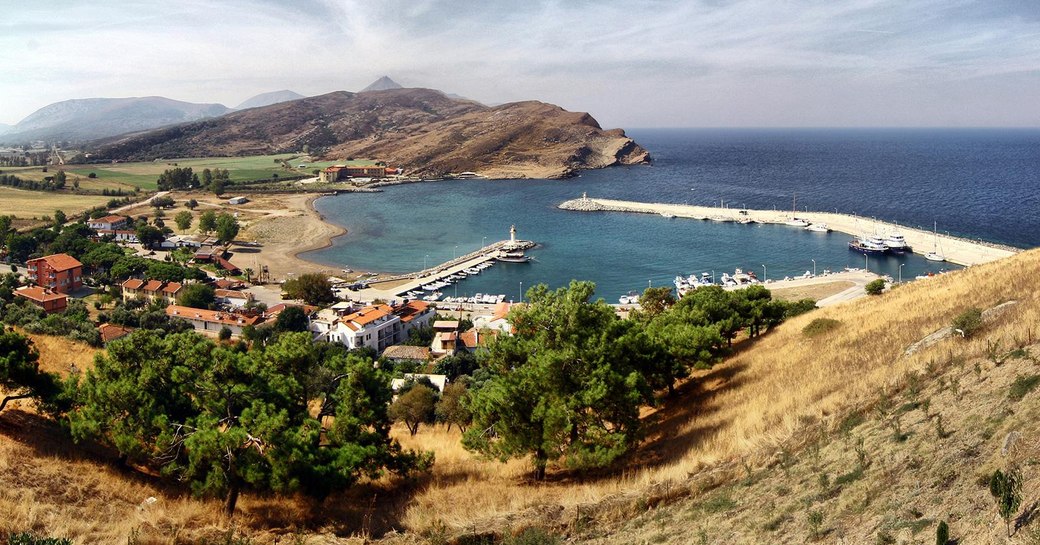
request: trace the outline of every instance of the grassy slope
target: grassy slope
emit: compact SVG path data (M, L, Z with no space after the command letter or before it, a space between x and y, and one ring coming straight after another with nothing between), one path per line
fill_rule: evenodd
M1040 276L1040 251L1031 251L1010 259L902 287L885 295L811 313L791 321L683 387L682 394L648 416L648 440L623 472L579 480L558 471L548 484L535 486L525 481L527 466L522 460L503 465L475 460L456 446L453 433L425 429L409 443L437 450L435 473L395 488L385 481L329 501L323 514L294 501L244 497L239 523L247 528L284 527L303 521L323 535L312 542L335 542L328 532L341 535L359 531L363 519L377 530L410 529L413 534L386 537L393 542L418 542L420 537L503 530L533 524L546 526L575 540L599 543L721 543L804 542L809 534L809 512L820 511L825 542L875 543L879 533L906 542L932 542L935 523L946 518L960 543L1002 543L1002 526L978 477L1008 462L999 450L1011 430L1022 434L1010 456L1021 462L1027 480L1025 506L1035 503L1038 391L1016 402L1008 399L1009 386L1019 375L1040 374L1040 367L1027 357L1011 358L998 367L987 356L995 342L1002 353L1040 340L1040 294L1034 293L1032 280ZM221 525L214 502L199 502L144 479L129 477L88 459L69 459L61 438L24 412L0 415L0 468L33 467L34 475L0 470L0 511L13 513L0 532L25 527L71 535L83 542L121 542L132 529L140 529L145 542L172 542L174 533L183 537L208 535ZM901 356L906 347L947 324L967 306L991 307L1008 300L1020 301L974 340L947 339L910 357ZM801 328L819 316L841 320L840 328L809 340ZM160 498L157 508L138 510L137 504L150 494ZM947 436L939 439L935 421L940 413ZM895 414L905 438L894 440ZM271 533L262 533L259 541L273 541ZM1020 543L1031 528L1020 530Z

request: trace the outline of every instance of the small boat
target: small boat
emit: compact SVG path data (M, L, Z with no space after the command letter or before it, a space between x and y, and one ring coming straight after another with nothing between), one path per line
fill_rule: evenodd
M623 305L635 304L639 303L640 295L637 291L631 291L624 295L619 298L619 303Z
M928 260L938 262L944 262L945 258L938 244L937 229L937 222L933 222L933 250L924 256Z
M820 232L824 233L831 232L831 230L826 223L820 223L816 224L811 224L803 228L807 231L812 232Z
M856 237L848 243L849 249L866 254L885 254L889 249L881 242L877 241L877 237Z
M660 214L661 216L666 218L671 219L676 217L675 215L667 212L661 212Z
M912 252L912 248L907 243L903 235L899 233L890 233L883 240L884 245L891 251L895 253L905 253Z
M810 226L811 222L805 219L792 216L792 218L784 222L784 224L790 226L806 228Z
M927 260L938 262L944 262L946 258L942 254L935 252L930 252L924 255Z
M522 252L503 252L496 258L498 261L514 263L527 263L531 261L531 257L527 256Z
M754 224L758 223L755 219L748 217L745 216L736 221L740 224L748 225L746 224Z

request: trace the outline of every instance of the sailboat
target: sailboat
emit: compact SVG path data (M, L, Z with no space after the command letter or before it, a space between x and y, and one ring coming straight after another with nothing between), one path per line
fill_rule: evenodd
M937 222L933 222L933 250L925 255L926 260L941 262L945 261L945 258L938 244L937 229Z
M784 222L786 225L805 228L809 227L811 224L811 222L805 219L797 217L796 200L796 193L792 198L792 215L790 219Z

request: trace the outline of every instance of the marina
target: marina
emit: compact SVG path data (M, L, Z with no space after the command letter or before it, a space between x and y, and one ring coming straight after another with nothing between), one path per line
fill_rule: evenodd
M747 220L759 223L798 228L810 231L834 231L857 237L848 244L850 249L867 254L902 253L908 248L934 249L924 256L931 261L945 261L964 266L986 263L1014 255L1020 250L1016 248L939 234L937 230L928 231L869 218L833 212L805 211L775 210L738 209L677 204L640 202L590 198L584 195L580 198L566 201L559 205L559 209L588 212L621 212L666 215L677 218L734 222ZM813 225L822 226L814 230Z

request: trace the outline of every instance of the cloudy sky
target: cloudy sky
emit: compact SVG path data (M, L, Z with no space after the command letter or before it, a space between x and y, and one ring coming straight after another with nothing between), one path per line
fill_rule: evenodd
M228 0L126 1L0 0L0 123L13 124L43 105L70 98L160 95L193 102L219 102L231 107L257 93L288 88L307 95L361 88L385 73L403 85L435 88L491 103L537 99L592 113L605 126L1040 126L1040 0L559 0L555 1L425 0Z

